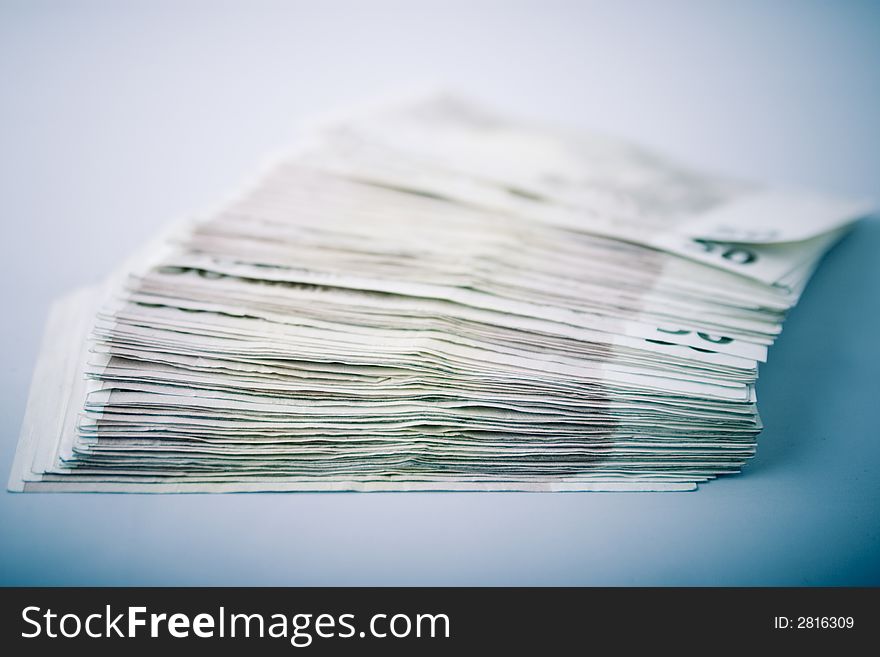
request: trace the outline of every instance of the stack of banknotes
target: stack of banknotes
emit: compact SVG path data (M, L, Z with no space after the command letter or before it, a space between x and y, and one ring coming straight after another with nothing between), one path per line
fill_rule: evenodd
M718 475L737 472L753 454L761 427L754 389L759 366L824 253L869 209L859 202L782 190L696 171L628 143L511 119L454 96L434 95L361 109L311 124L295 147L219 210L173 226L132 257L99 288L79 290L56 303L50 315L10 482L10 490L174 492L366 490L688 490Z

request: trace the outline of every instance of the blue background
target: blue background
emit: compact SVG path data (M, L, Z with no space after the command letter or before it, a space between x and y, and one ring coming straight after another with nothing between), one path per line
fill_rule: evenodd
M880 5L856 2L149 2L0 2L0 206L3 225L0 264L3 366L0 429L0 475L9 472L49 301L75 286L97 281L166 221L213 204L291 136L304 117L386 92L438 82L519 113L643 141L695 165L745 177L880 200ZM759 403L766 426L757 455L743 473L683 494L332 494L185 496L0 494L0 582L8 584L669 584L673 585L880 584L880 220L860 224L828 257L790 318L759 379Z

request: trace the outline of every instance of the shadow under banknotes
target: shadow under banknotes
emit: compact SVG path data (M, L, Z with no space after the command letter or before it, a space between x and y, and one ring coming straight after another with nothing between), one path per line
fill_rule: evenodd
M820 442L845 431L858 430L852 423L865 423L870 415L880 415L877 399L876 321L877 295L880 288L880 218L872 217L859 222L825 258L809 283L798 305L791 311L778 342L770 350L768 362L761 367L757 387L759 408L765 427L759 438L757 455L744 469L745 476L787 466L814 455ZM875 419L874 426L880 425L880 419Z

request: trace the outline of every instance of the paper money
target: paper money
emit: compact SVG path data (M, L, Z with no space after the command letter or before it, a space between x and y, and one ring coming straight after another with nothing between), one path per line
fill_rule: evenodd
M754 453L760 423L754 385L759 365L824 252L865 212L865 204L773 189L695 172L631 145L512 121L460 99L441 96L362 112L320 124L286 160L218 211L182 224L143 249L99 288L82 290L56 303L49 320L10 482L10 490L146 492L348 490L689 490L716 476L737 472Z

